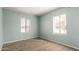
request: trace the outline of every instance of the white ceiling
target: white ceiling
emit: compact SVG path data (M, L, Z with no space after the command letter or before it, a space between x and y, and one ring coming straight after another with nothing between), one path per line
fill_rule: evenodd
M36 16L41 15L47 13L59 7L6 7L3 9L6 9L14 11L21 12L33 15L38 15Z

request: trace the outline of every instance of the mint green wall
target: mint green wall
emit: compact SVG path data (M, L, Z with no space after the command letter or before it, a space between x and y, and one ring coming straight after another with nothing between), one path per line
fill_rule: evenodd
M3 9L3 21L4 35L4 42L16 41L17 39L21 40L19 39L25 39L23 38L27 39L31 38L39 36L38 35L38 27L37 29L38 25L38 21L36 16L29 15L21 13L11 11ZM22 16L26 18L27 19L31 20L31 31L28 33L21 33L20 28L20 20Z
M78 27L79 23L79 8L73 8L75 7L71 8L59 8L45 15L37 17L35 16L25 14L16 12L10 11L3 9L3 27L4 31L3 29L4 39L3 37L4 41L3 39L4 42L15 41L20 38L20 39L23 38L29 39L29 38L41 36L42 37L49 38L49 40L54 41L60 42L65 44L68 45L72 46L73 47L79 48L79 35L78 37L79 33L79 25ZM61 15L62 14L66 14L67 16L67 35L57 34L53 34L53 16ZM20 19L22 16L27 17L25 18L31 20L32 24L31 25L31 32L29 33L21 33L20 30Z
M60 8L53 11L47 14L40 17L40 36L45 38L49 38L49 40L54 41L60 42L65 44L68 45L72 46L73 47L79 48L79 8L73 8L75 7L71 8ZM67 35L57 34L53 34L53 24L52 26L53 22L53 16L60 15L62 14L66 14L67 16Z
M0 50L1 50L3 37L3 32L2 29L3 31L2 27L3 29L2 24L2 8L0 8Z
M40 37L40 16L38 16L38 37Z

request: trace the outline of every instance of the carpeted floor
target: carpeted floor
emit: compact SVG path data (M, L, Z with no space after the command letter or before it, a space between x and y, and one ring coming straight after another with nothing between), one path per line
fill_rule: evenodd
M2 51L76 51L76 49L68 48L70 47L65 46L52 42L50 42L46 40L44 40L40 38L34 38L36 39L32 39L20 41L16 42L3 45L3 47Z

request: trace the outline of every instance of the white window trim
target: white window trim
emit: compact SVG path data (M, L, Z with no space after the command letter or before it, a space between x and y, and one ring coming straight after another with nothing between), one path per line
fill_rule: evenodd
M31 21L29 19L25 19L25 17L22 17L21 20L21 33L26 33L30 32Z
M66 23L66 14L63 14L58 16L55 16L53 17L53 34L67 34L67 28L66 27L67 27L67 23ZM55 23L59 22L58 23L61 23L62 22L62 19L64 16L65 15L65 25L64 26L66 26L65 28L66 28L65 30L65 32L63 32L61 31L62 28L61 28L62 24L59 25L56 25ZM59 29L58 30L56 29L56 26L58 26ZM57 31L59 31L57 32ZM57 30L57 31L56 31ZM63 30L64 31L64 30Z

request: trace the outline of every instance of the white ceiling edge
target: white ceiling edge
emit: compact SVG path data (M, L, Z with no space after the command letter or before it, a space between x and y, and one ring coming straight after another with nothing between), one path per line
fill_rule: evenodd
M45 14L54 10L58 8L59 7L6 7L2 8L5 9L18 12L25 13L27 14L39 16Z

